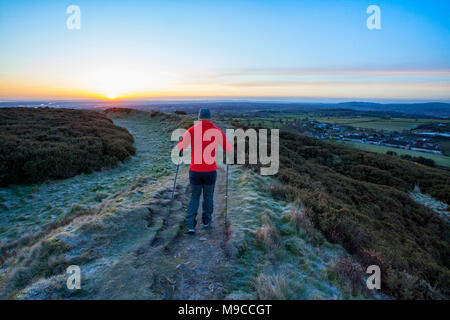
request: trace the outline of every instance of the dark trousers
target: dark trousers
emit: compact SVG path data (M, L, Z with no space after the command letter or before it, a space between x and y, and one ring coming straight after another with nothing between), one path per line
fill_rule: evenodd
M202 220L203 224L208 224L211 222L211 218L213 211L213 201L214 189L217 175L217 171L204 172L190 171L189 174L191 193L191 197L188 205L186 222L189 229L194 229L196 225L196 219L197 213L199 206L201 194L203 190L203 207Z

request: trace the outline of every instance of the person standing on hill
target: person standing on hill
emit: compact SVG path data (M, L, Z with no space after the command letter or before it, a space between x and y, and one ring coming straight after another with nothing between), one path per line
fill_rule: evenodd
M213 200L214 190L217 174L216 155L215 150L220 145L225 152L231 151L232 147L225 135L220 129L211 123L211 114L210 110L206 108L202 108L199 112L198 121L186 131L177 146L178 150L181 151L191 145L191 161L189 175L191 194L190 200L188 205L186 222L187 222L188 233L195 233L196 219L201 194L203 190L203 209L202 220L204 228L208 228L211 223L212 215L214 208Z

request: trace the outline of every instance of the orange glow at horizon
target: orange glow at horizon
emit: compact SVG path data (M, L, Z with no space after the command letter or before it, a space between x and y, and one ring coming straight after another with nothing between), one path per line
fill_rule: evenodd
M114 70L97 69L85 74L79 74L68 79L48 80L21 79L14 77L0 78L0 99L9 99L13 100L28 99L103 99L111 100L132 99L228 98L252 97L323 98L350 98L363 99L367 98L400 99L421 99L425 96L429 99L449 99L450 85L444 80L450 76L445 71L437 75L430 71L427 75L427 81L420 81L410 75L399 78L390 72L382 72L382 78L376 78L370 73L359 78L350 77L346 72L328 77L318 77L313 72L311 76L293 76L288 74L257 76L253 74L229 75L223 75L218 79L211 79L206 76L179 77L153 73L151 77L143 73L132 70L118 68Z

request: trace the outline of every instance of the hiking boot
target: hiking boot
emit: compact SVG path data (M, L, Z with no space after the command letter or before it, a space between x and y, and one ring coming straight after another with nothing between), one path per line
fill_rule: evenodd
M193 234L195 233L195 229L191 228L187 230L189 231L186 233Z
M206 228L204 229L209 228L210 224L209 223L207 224L203 224L203 228Z

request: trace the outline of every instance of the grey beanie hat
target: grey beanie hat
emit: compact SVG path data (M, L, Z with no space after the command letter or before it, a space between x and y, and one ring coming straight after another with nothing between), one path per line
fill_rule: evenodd
M209 109L207 108L201 108L199 112L198 118L201 120L210 120L211 118L211 113Z

